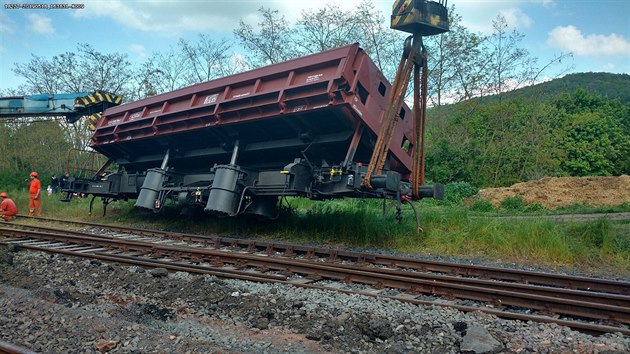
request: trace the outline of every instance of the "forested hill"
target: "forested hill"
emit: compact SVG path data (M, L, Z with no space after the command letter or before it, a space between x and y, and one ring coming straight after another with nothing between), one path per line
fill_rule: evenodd
M539 97L545 100L563 93L570 93L579 88L583 89L588 92L610 99L619 99L622 104L626 104L630 103L630 75L626 74L598 73L588 72L590 73L581 73L569 74L561 78L507 92L502 95L502 99L507 98L507 99L523 97ZM486 99L496 98L498 96L488 96Z
M593 73L567 75L563 78L506 93L502 95L471 99L455 104L431 108L428 113L426 163L427 175L432 181L447 182L465 181L479 187L506 186L519 182L551 176L602 176L630 174L630 75Z

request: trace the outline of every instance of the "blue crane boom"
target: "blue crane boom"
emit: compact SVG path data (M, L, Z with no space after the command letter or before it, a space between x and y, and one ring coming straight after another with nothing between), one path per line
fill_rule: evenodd
M56 116L54 117L64 116L69 123L73 123L83 116L90 116L90 120L96 120L98 115L106 109L120 104L122 100L120 96L102 91L97 91L92 93L88 92L74 93L50 94L45 94L5 97L0 97L0 119L5 118Z

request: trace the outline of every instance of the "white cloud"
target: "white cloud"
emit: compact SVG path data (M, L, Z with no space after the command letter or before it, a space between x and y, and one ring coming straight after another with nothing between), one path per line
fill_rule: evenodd
M542 5L543 7L547 8L551 8L555 6L556 4L554 0L532 0L533 3Z
M73 11L72 16L81 19L106 18L126 27L143 31L178 36L185 31L196 31L213 30L230 34L238 26L241 19L246 23L254 25L259 22L258 9L262 7L277 10L292 24L299 18L302 11L310 11L329 5L335 5L344 10L352 10L357 8L363 0L327 0L309 1L263 0L216 0L210 1L188 0L152 0L138 1L110 0L105 3L100 1L87 1L84 9ZM465 14L462 23L475 32L492 33L491 21L499 14L504 15L508 21L508 25L513 28L529 28L534 21L518 6L532 2L541 6L552 6L553 0L532 0L490 1L462 0L455 3L458 14ZM382 13L385 23L388 27L393 0L372 0L373 7Z
M615 64L611 63L607 63L603 65L603 69L606 71L611 72L615 69Z
M622 36L614 33L609 35L591 34L586 36L578 29L574 26L570 25L568 26L559 26L553 29L548 35L547 43L549 46L572 52L575 56L630 56L630 42Z
M52 21L49 17L34 13L31 13L26 15L29 22L29 29L34 32L39 34L50 35L54 34L55 30L52 25Z
M5 14L6 10L5 12L0 12L0 33L9 34L14 33L15 31L15 23Z
M533 23L533 20L519 8L511 8L509 9L499 10L499 14L503 16L506 19L508 27L513 28L530 28Z
M237 27L239 18L255 13L260 5L247 1L175 1L153 0L138 2L133 1L111 0L106 3L87 3L85 9L78 10L73 12L73 17L89 19L99 17L106 17L126 27L148 32L159 32L178 35L183 31L189 30L194 31L213 30L230 32Z
M254 24L260 21L257 15L260 7L270 8L279 11L290 22L294 21L303 9L311 9L323 7L327 4L335 4L344 9L352 9L357 7L361 0L347 0L343 2L328 0L320 0L314 3L309 2L276 0L267 1L259 0L225 0L203 1L184 0L176 1L155 0L139 1L110 0L106 2L87 2L84 9L73 11L72 16L78 19L90 19L102 17L108 18L126 27L147 32L157 32L165 34L179 35L184 31L197 31L212 30L231 33L239 24L239 20L243 19L246 23ZM388 17L392 2L387 1L387 8L384 0L377 0L373 2L378 10L384 11L384 15Z
M85 8L71 12L74 17L83 19L106 18L125 27L143 31L176 36L181 36L182 32L189 31L197 32L211 30L230 34L238 26L241 19L246 23L254 25L259 22L258 9L262 7L278 10L290 23L294 23L300 16L300 12L314 10L329 5L335 5L344 10L352 10L357 8L363 0L326 0L308 1L266 0L214 0L210 1L192 0L147 0L139 1L109 0L107 1L85 1ZM488 34L492 32L492 20L501 13L508 21L510 28L530 28L534 22L530 16L523 11L522 7L528 4L547 8L555 5L555 0L512 0L508 1L494 0L486 1L468 0L453 1L458 13L463 15L463 24L473 31ZM388 27L393 0L371 0L374 8L382 13Z
M146 49L143 45L139 44L131 44L128 48L130 52L134 53L141 59L145 59L146 57Z
M279 11L283 13L288 21L291 22L299 18L302 12L315 10L330 5L336 6L343 10L353 10L359 7L361 0L346 0L342 1L336 0L320 0L316 1L272 1L271 4L277 5ZM392 6L395 0L371 0L372 4L377 11L381 11L385 18L385 22L389 25ZM269 7L274 8L265 3L264 7Z
M462 24L470 30L474 32L480 32L483 34L489 34L493 32L492 21L499 15L503 15L506 19L510 28L529 28L534 24L534 20L522 8L526 8L534 13L540 10L537 6L548 8L556 7L555 1L551 0L512 0L508 1L494 0L485 1L471 0L459 0L452 1L458 14L462 15Z

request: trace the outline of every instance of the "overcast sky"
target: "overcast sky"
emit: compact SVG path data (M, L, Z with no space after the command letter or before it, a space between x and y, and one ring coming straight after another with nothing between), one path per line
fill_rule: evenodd
M82 9L12 9L13 4L40 4L44 2L2 0L0 11L0 89L17 88L24 81L12 73L14 62L27 62L32 54L49 58L54 55L75 49L77 43L88 43L101 52L127 52L131 61L141 62L154 51L164 50L175 45L180 37L194 40L199 32L217 39L233 39L233 31L241 19L252 24L258 23L257 10L262 6L279 10L290 22L299 17L300 12L333 3L347 10L355 7L359 0L326 0L310 1L296 0L272 1L252 0L150 0L146 1L114 0L79 0L47 3L79 4ZM492 19L502 13L510 25L525 35L523 46L543 62L554 54L573 52L573 72L597 72L630 73L630 0L450 0L463 19L464 25L474 32L489 33ZM373 4L388 18L394 0L372 0Z

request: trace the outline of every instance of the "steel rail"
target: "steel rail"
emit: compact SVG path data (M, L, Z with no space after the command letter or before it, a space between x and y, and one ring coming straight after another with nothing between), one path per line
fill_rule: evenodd
M585 291L569 289L544 287L527 284L499 282L490 280L458 277L440 274L433 274L418 272L413 272L382 268L371 268L369 272L384 274L430 280L484 287L488 289L516 291L533 295L537 295L557 297L564 299L591 302L596 302L604 304L630 308L630 296ZM39 230L44 230L48 232L62 232L65 234L71 234L79 236L95 236L92 234L76 231L62 230L55 228L35 226L25 226L24 229ZM355 270L366 270L366 267L351 265L337 264L336 267ZM119 238L107 236L99 236L99 239L105 238L114 239ZM239 255L237 261L247 258ZM151 250L157 252L157 250Z
M372 292L361 291L357 292L348 290L333 288L326 289L348 294L358 294L378 298L383 298L420 305L445 307L452 308L465 312L473 312L477 311L496 316L503 319L539 322L544 323L553 323L582 331L588 333L597 335L605 333L620 333L624 335L630 335L630 329L606 325L577 321L573 321L539 315L505 311L492 308L450 304L412 298L405 294L404 296L390 296ZM308 288L319 289L322 287L316 285L295 283L294 286Z
M51 253L97 259L101 260L155 268L159 267L174 271L182 271L199 274L213 275L219 277L226 277L243 280L258 281L281 281L286 280L286 276L281 276L265 274L257 274L255 276L250 272L207 266L202 266L194 264L183 264L170 261L163 261L155 259L101 252L102 248L94 248L95 246L81 240L65 240L71 242L80 242L80 245L69 245L62 246L58 244L50 244L50 241L40 241L28 239L17 242L9 240L0 240L0 244L15 245L20 248ZM64 238L58 235L48 234L43 237L52 237L57 240ZM30 236L42 236L32 232L28 232ZM100 243L97 247L108 246ZM4 231L0 227L0 232Z
M433 302L426 302L413 298L402 298L399 296L391 297L375 294L367 294L363 291L351 293L361 293L365 295L375 295L379 297L386 297L398 300L420 304L437 305L457 308L466 311L481 311L489 313L496 314L501 317L528 320L537 320L545 322L553 322L588 331L600 333L613 332L620 332L626 334L630 334L630 329L624 328L556 319L549 317L534 315L530 315L508 312L482 307L467 307L455 304L441 304ZM131 264L138 259L128 256L119 256L107 254L100 254L88 253L95 246L77 245L78 249L71 251L62 249L58 249L58 243L53 243L57 249L30 245L27 243L37 243L42 244L42 241L27 239L19 246L43 251L94 258L99 257L104 260ZM336 279L344 281L354 281L346 275L345 277L336 272L334 267L318 264L311 263L312 266L318 265L316 271L301 269L313 279L317 279L322 278L322 275L331 275L330 279ZM273 279L263 279L257 275L250 276L250 279L245 280L278 282L283 283L292 284L297 286L308 287L345 292L345 290L328 287L302 283L294 281L285 281ZM379 279L375 285L395 285L396 282L405 282L410 279L398 279L395 277L387 277L386 283ZM370 274L360 274L368 272L359 272L358 276L355 280L362 280L367 284L374 284L375 277L370 278ZM137 263L146 266L152 267L159 266L165 266L164 262L157 262L153 259L145 263ZM44 234L55 239L80 238L75 235L56 235ZM150 249L156 246L159 248L166 247L165 253L169 254L173 254L173 247L150 244ZM256 267L264 270L269 268L267 262L261 262L261 264L253 264L254 262L247 265ZM300 266L286 267L282 266L278 269L286 271L300 271L300 269L290 269L297 267L307 267L303 264ZM236 278L233 274L223 272L215 274L220 277ZM413 291L422 290L416 286L410 287L408 285L403 285L403 289L409 289ZM187 271L188 265L178 265L173 270L182 270ZM84 241L91 241L98 240L98 237L90 236L84 237ZM194 249L187 249L195 252L204 251L213 253L218 251ZM122 240L127 246L139 242ZM271 257L263 256L255 256L267 260ZM48 243L49 247L51 241L44 241L43 244ZM187 258L194 259L199 256L191 256ZM11 243L11 241L4 240L3 243ZM434 287L441 285L434 282ZM224 261L226 259L219 259L219 263ZM475 289L467 289L470 291L475 291ZM289 263L296 262L289 260ZM100 239L101 242L107 241ZM30 232L31 235L36 233Z
M0 354L36 354L36 353L28 349L21 347L18 346L14 344L2 341L0 341Z
M420 279L414 277L377 273L364 269L359 270L333 265L270 257L194 248L185 248L144 242L90 236L81 236L66 234L56 234L0 228L3 235L17 237L28 237L27 242L35 242L30 245L22 242L22 245L39 248L41 241L33 241L29 238L38 237L46 240L73 242L84 247L83 252L92 247L114 247L127 251L152 252L156 257L169 256L182 257L181 253L188 253L187 258L222 263L229 263L238 266L244 266L289 273L295 273L315 279L328 279L350 283L355 282L369 285L376 288L392 288L409 292L436 295L448 298L466 299L491 303L495 305L528 308L551 313L570 315L630 324L630 307L584 301L580 301L548 296L520 293L516 291L491 289L485 287L465 285L440 281Z
M206 236L193 234L140 229L102 224L54 219L34 218L39 220L102 228L141 235L164 237L198 242L218 247L232 247L246 249L250 252L263 251L269 253L283 253L289 256L294 254L301 255L307 258L326 258L330 260L349 261L361 264L366 263L394 268L413 269L417 271L441 273L455 276L472 277L508 281L526 284L533 284L570 289L592 291L613 294L630 295L630 282L624 281L531 271L497 267L408 258L315 247L273 242L269 242L212 236Z
M211 275L223 278L231 278L240 280L273 282L286 280L287 277L264 274L254 274L251 272L226 269L219 269L215 267L194 265L195 264L185 264L173 262L169 262L123 255L109 254L97 252L87 252L84 250L67 250L27 245L21 245L19 246L29 250L45 252L100 260L155 268L164 268L171 271L180 271L199 274Z

